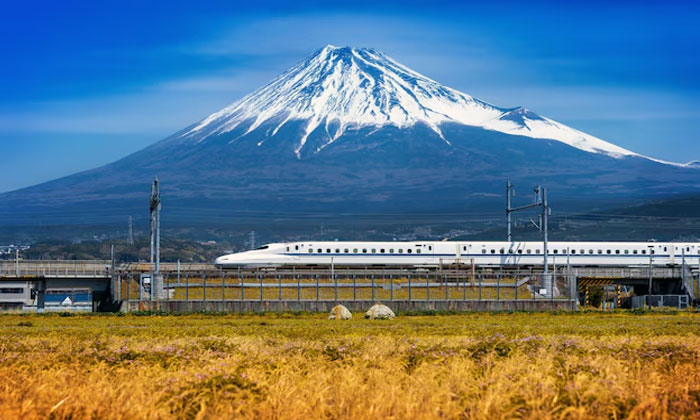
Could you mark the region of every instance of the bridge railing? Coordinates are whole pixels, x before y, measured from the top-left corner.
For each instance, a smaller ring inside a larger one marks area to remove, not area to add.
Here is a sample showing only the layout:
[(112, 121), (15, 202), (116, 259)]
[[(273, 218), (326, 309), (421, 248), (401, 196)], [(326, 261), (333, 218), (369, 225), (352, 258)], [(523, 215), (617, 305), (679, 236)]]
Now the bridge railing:
[(6, 261), (0, 262), (0, 277), (8, 278), (45, 277), (111, 277), (111, 262), (106, 260), (97, 260), (81, 261), (79, 260), (61, 261), (22, 260), (18, 262), (14, 261)]

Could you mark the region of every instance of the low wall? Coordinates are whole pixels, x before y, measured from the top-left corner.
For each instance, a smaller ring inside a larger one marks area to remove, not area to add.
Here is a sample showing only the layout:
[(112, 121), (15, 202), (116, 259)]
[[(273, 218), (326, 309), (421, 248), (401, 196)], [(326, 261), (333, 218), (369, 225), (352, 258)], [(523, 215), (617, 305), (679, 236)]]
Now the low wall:
[[(363, 312), (373, 305), (373, 301), (334, 301), (329, 301), (179, 301), (135, 301), (123, 302), (121, 306), (121, 312), (140, 311), (159, 311), (171, 313), (209, 312), (253, 313), (274, 312), (330, 312), (331, 308), (337, 304), (343, 304), (352, 312)], [(571, 300), (546, 300), (471, 300), (463, 301), (449, 300), (413, 301), (409, 302), (403, 301), (383, 302), (396, 312), (441, 311), (467, 312), (472, 311), (572, 311), (576, 310), (576, 303)]]

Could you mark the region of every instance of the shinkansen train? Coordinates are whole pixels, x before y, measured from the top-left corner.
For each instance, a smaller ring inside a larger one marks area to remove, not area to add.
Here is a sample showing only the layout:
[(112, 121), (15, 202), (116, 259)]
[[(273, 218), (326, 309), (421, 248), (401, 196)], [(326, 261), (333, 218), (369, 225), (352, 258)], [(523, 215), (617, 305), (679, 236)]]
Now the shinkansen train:
[[(225, 255), (216, 259), (215, 264), (219, 268), (305, 266), (321, 265), (354, 266), (434, 266), (460, 264), (472, 264), (480, 266), (533, 266), (542, 265), (544, 257), (543, 242), (431, 242), (427, 241), (405, 242), (323, 242), (310, 241), (306, 242), (271, 243), (253, 250)], [(700, 243), (620, 242), (548, 242), (548, 264), (570, 264), (576, 266), (666, 266), (685, 264), (700, 265)]]

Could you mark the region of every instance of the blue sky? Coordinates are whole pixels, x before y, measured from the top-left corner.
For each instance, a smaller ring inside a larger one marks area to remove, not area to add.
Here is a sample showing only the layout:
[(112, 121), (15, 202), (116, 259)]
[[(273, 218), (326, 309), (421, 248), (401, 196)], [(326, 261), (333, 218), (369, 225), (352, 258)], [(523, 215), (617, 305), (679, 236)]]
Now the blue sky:
[(265, 83), (325, 44), (377, 48), (426, 76), (500, 107), (522, 106), (631, 150), (663, 159), (682, 162), (700, 158), (700, 140), (697, 130), (700, 112), (700, 5), (688, 2), (645, 3), (619, 2), (613, 6), (594, 1), (579, 5), (550, 2), (410, 2), (390, 3), (354, 1), (352, 7), (324, 2), (252, 2), (242, 5), (231, 2), (71, 2), (27, 2), (4, 4), (0, 22), (0, 191), (12, 190), (108, 163), (161, 139), (223, 107)]

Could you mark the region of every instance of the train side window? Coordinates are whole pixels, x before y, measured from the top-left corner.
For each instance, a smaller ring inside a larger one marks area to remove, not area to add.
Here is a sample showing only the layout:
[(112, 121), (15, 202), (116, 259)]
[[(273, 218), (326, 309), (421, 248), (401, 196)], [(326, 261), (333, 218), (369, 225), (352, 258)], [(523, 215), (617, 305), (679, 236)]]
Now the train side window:
[(509, 254), (513, 254), (513, 249), (509, 249), (508, 252)]
[(335, 249), (335, 253), (340, 253), (340, 249)]
[(531, 254), (531, 249), (527, 249), (526, 252), (527, 254)]
[(690, 252), (690, 247), (686, 247), (686, 252)]
[(353, 249), (353, 253), (358, 253), (358, 249), (354, 248), (356, 249)]
[(345, 248), (347, 249), (344, 249), (345, 254), (346, 253), (349, 253), (349, 249)]
[(664, 252), (667, 252), (668, 250), (668, 248), (666, 247), (664, 247)]
[(297, 245), (295, 245), (295, 250), (298, 250), (299, 248), (299, 246)]
[(367, 253), (367, 249), (362, 249), (362, 253)]
[(504, 250), (502, 247), (500, 250), (500, 254), (504, 254)]
[(410, 253), (408, 254), (412, 253), (412, 251), (409, 247), (409, 249), (407, 249), (407, 253)]
[(403, 253), (403, 249), (398, 249), (398, 253), (401, 253), (399, 254)]
[(638, 250), (634, 249), (636, 250), (633, 250), (633, 254), (638, 254)]
[(463, 251), (467, 251), (467, 247), (465, 245), (463, 248)]
[(373, 254), (377, 253), (376, 252), (376, 249), (372, 249), (371, 252)]
[(385, 249), (380, 249), (380, 253), (385, 253)]
[(394, 249), (389, 249), (389, 253), (393, 254), (394, 253)]
[(642, 254), (646, 254), (646, 250), (644, 249), (642, 249), (641, 252)]
[(327, 253), (331, 253), (331, 249), (327, 249), (326, 251)]
[(607, 254), (611, 254), (611, 250), (609, 249), (607, 250), (606, 251)]
[(421, 249), (416, 249), (416, 253), (419, 254), (421, 253)]
[(432, 251), (432, 246), (428, 246), (429, 251)]
[(580, 252), (580, 254), (585, 254), (585, 250), (583, 249), (581, 249)]
[(615, 254), (620, 254), (620, 250), (618, 249), (619, 250), (615, 250)]
[(319, 253), (322, 253), (323, 252), (322, 248), (320, 248), (316, 251)]
[(653, 249), (651, 249), (650, 252), (651, 254), (655, 254), (655, 250)]
[(629, 250), (624, 250), (624, 254), (629, 254)]
[(536, 254), (539, 254), (540, 252), (539, 248), (538, 250), (537, 248), (535, 251)]
[(290, 247), (287, 246), (286, 249), (287, 253), (288, 252), (290, 251)]
[(486, 252), (486, 249), (482, 249), (482, 254), (486, 254), (487, 250)]
[(576, 250), (574, 248), (572, 251), (571, 249), (571, 254), (576, 254)]
[(554, 249), (553, 252), (555, 254), (559, 253), (558, 252), (558, 250)]
[(311, 248), (309, 248), (308, 251), (309, 253), (313, 253), (313, 249)]
[(597, 250), (598, 254), (602, 254), (604, 252), (600, 249)]
[(522, 249), (518, 249), (517, 253), (520, 254), (524, 253), (523, 252)]
[(491, 249), (491, 254), (495, 254), (495, 250), (493, 249)]
[(593, 249), (589, 249), (589, 254), (594, 254), (594, 250)]

